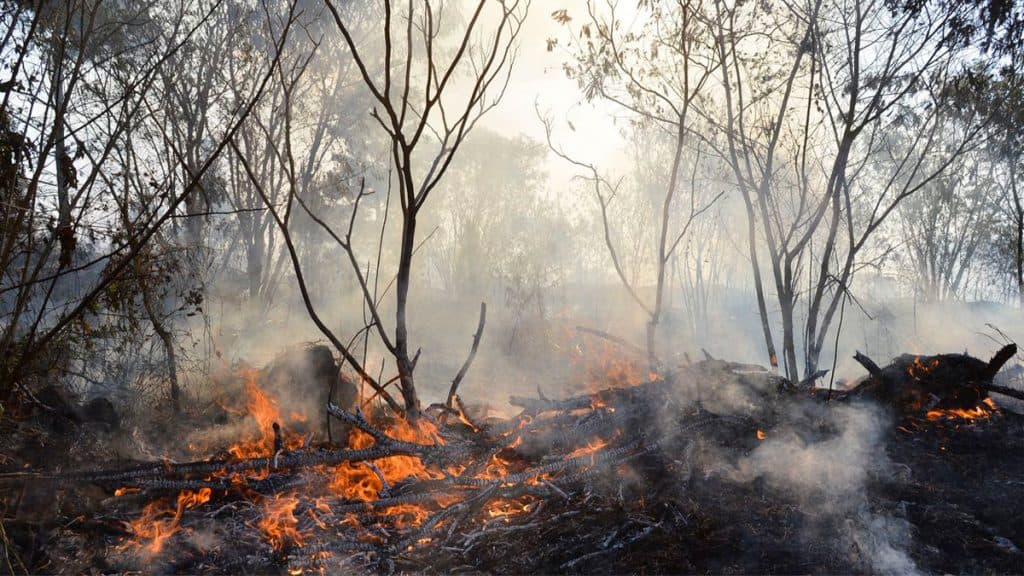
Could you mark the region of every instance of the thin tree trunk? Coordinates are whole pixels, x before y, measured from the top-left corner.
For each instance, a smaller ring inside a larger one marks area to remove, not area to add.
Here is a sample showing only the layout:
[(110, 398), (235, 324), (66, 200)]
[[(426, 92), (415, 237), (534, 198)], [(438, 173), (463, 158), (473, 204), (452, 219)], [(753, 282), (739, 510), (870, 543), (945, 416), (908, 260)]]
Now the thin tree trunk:
[(395, 355), (399, 374), (401, 391), (408, 420), (415, 420), (419, 413), (419, 401), (416, 394), (413, 375), (413, 366), (410, 360), (409, 351), (407, 323), (407, 306), (410, 283), (412, 258), (415, 246), (416, 216), (415, 200), (411, 200), (406, 209), (403, 225), (400, 259), (396, 282), (396, 312)]
[(1016, 171), (1015, 166), (1011, 166), (1010, 171), (1010, 186), (1014, 201), (1016, 232), (1015, 252), (1016, 260), (1016, 275), (1018, 291), (1019, 304), (1024, 308), (1024, 209), (1016, 182)]
[[(154, 330), (164, 346), (167, 372), (169, 381), (170, 402), (174, 414), (180, 414), (180, 392), (177, 372), (176, 357), (173, 336), (166, 326), (157, 309), (149, 289), (143, 285), (142, 295), (144, 307)], [(145, 284), (140, 277), (140, 283)]]
[(686, 107), (678, 118), (675, 149), (668, 186), (662, 207), (661, 220), (661, 226), (658, 249), (657, 278), (655, 301), (650, 316), (646, 332), (647, 348), (650, 370), (654, 371), (658, 363), (656, 347), (657, 328), (661, 318), (666, 278), (666, 266), (668, 258), (668, 235), (671, 213), (671, 207), (676, 191), (685, 135)]
[(740, 186), (746, 207), (748, 227), (748, 244), (759, 316), (771, 367), (778, 370), (778, 361), (769, 319), (757, 251), (756, 218), (749, 192), (745, 186)]
[(57, 186), (58, 204), (58, 213), (57, 232), (60, 246), (59, 267), (62, 269), (70, 265), (75, 245), (74, 232), (72, 226), (71, 209), (68, 176), (68, 171), (73, 169), (65, 144), (65, 121), (63, 65), (63, 48), (56, 52), (54, 59), (54, 77), (55, 141), (55, 170)]

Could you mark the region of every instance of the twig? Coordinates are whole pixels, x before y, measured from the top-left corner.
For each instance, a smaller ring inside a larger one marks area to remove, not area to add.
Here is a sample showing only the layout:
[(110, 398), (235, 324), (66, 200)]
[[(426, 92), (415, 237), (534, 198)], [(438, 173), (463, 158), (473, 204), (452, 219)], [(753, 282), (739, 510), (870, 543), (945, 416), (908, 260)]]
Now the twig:
[(477, 331), (473, 336), (472, 346), (469, 355), (453, 380), (446, 401), (447, 406), (452, 407), (453, 403), (458, 387), (475, 358), (486, 322), (486, 303), (481, 301), (479, 319)]

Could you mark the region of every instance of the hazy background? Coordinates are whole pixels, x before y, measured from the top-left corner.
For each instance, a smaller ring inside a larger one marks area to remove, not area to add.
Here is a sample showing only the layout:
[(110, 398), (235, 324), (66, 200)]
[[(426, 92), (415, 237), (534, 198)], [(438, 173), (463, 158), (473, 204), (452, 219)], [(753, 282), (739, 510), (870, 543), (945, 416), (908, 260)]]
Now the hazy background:
[[(11, 378), (60, 378), (87, 395), (106, 394), (125, 404), (159, 405), (166, 396), (169, 355), (186, 398), (204, 399), (217, 375), (244, 363), (263, 366), (283, 350), (323, 340), (301, 300), (282, 234), (266, 208), (287, 205), (289, 185), (315, 215), (340, 230), (353, 221), (352, 242), (360, 270), (383, 297), (378, 308), (388, 331), (395, 314), (392, 288), (398, 257), (399, 218), (389, 138), (370, 113), (375, 105), (326, 4), (302, 0), (278, 70), (234, 138), (238, 149), (217, 152), (196, 193), (175, 208), (122, 278), (94, 292), (109, 270), (107, 254), (172, 202), (211, 155), (269, 66), (290, 5), (232, 0), (217, 4), (112, 6), (88, 29), (70, 17), (96, 7), (90, 2), (7, 8), (5, 24), (13, 31), (2, 57), (18, 63), (20, 39), (30, 47), (18, 73), (25, 86), (4, 100), (10, 129), (39, 144), (10, 194), (32, 189), (30, 226), (7, 233), (28, 248), (7, 258), (1, 302)], [(568, 393), (613, 372), (625, 382), (646, 376), (643, 356), (577, 331), (577, 326), (601, 330), (643, 347), (648, 317), (624, 288), (606, 245), (593, 175), (617, 189), (606, 197), (609, 239), (638, 298), (651, 304), (657, 289), (657, 240), (675, 149), (683, 150), (668, 228), (671, 235), (687, 228), (665, 263), (658, 355), (669, 366), (710, 354), (742, 362), (768, 364), (752, 273), (744, 196), (725, 156), (727, 101), (716, 70), (710, 20), (682, 34), (676, 7), (560, 0), (519, 6), (520, 33), (512, 44), (507, 83), (499, 82), (419, 216), (408, 311), (411, 350), (423, 349), (415, 376), (424, 403), (439, 400), (468, 353), (481, 301), (489, 308), (478, 357), (461, 388), (467, 401), (502, 405), (508, 393)], [(916, 16), (851, 1), (822, 3), (821, 38), (840, 39), (857, 7), (869, 17), (876, 43), (864, 48), (863, 111), (876, 93), (887, 104), (852, 147), (847, 206), (829, 207), (796, 260), (792, 281), (793, 348), (803, 361), (810, 302), (823, 260), (840, 276), (846, 251), (820, 257), (833, 221), (840, 243), (866, 227), (872, 202), (893, 203), (892, 184), (921, 187), (899, 201), (852, 258), (846, 289), (826, 278), (823, 295), (843, 304), (825, 328), (819, 367), (832, 370), (840, 384), (863, 374), (849, 357), (858, 349), (881, 362), (899, 353), (965, 351), (984, 357), (1022, 332), (1014, 238), (1022, 219), (1013, 195), (1019, 158), (991, 104), (1014, 94), (1016, 57), (998, 22), (955, 45), (928, 41), (926, 31), (952, 29), (945, 15), (984, 20), (983, 9), (936, 2)], [(753, 141), (784, 111), (772, 208), (780, 228), (809, 226), (799, 196), (821, 202), (837, 147), (833, 129), (853, 74), (837, 44), (798, 65), (792, 101), (785, 105), (781, 90), (792, 60), (802, 53), (800, 15), (813, 5), (734, 6), (738, 29), (767, 32), (734, 46), (743, 57), (736, 79), (760, 96), (746, 138)], [(368, 315), (349, 259), (309, 215), (295, 206), (288, 225), (314, 306), (328, 327), (348, 342), (369, 373), (387, 379), (396, 367), (377, 337), (361, 338)], [(627, 68), (672, 96), (673, 84), (702, 68), (711, 70), (681, 145), (671, 130), (645, 116), (659, 108), (630, 85)], [(383, 56), (381, 4), (360, 0), (338, 4), (364, 60), (379, 78)], [(452, 56), (476, 2), (439, 3), (438, 55)], [(770, 246), (757, 236), (768, 319), (781, 354), (784, 311), (770, 275)], [(470, 45), (484, 47), (497, 23), (498, 4), (487, 4)], [(471, 90), (474, 68), (459, 68), (445, 97), (452, 107)], [(64, 259), (60, 197), (73, 190), (69, 214), (76, 244)], [(614, 21), (613, 35), (630, 61), (617, 72), (599, 28)], [(693, 38), (693, 68), (683, 74), (669, 38)], [(77, 176), (76, 188), (63, 182), (51, 141), (61, 141)], [(71, 91), (62, 113), (71, 136), (52, 131), (57, 88)], [(921, 49), (893, 71), (878, 64), (885, 41), (899, 54)], [(430, 131), (413, 168), (422, 172), (439, 148)], [(22, 287), (22, 267), (56, 274), (55, 280)], [(141, 111), (128, 129), (114, 130), (129, 102)], [(883, 31), (905, 21), (917, 32), (894, 40)], [(53, 326), (60, 327), (44, 355), (32, 346)], [(156, 62), (142, 90), (129, 73)], [(908, 176), (899, 154), (924, 167)], [(983, 89), (993, 96), (983, 104), (966, 95)], [(369, 191), (351, 219), (361, 181)], [(197, 26), (188, 37), (173, 22)], [(173, 37), (183, 42), (164, 61)]]

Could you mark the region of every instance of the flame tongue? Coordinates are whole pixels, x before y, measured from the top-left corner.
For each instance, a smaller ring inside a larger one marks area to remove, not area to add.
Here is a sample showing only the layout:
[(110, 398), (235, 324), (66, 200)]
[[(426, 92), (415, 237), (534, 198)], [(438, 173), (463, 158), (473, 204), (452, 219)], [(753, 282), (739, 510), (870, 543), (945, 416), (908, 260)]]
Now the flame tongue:
[(279, 552), (289, 546), (302, 547), (304, 539), (303, 535), (298, 529), (299, 522), (295, 515), (295, 511), (301, 501), (295, 494), (283, 495), (275, 495), (273, 499), (264, 500), (263, 517), (259, 522), (259, 526), (267, 540)]
[[(259, 431), (259, 438), (234, 444), (227, 450), (231, 455), (239, 459), (263, 456), (273, 454), (277, 435), (274, 427), (283, 420), (277, 402), (258, 386), (259, 372), (253, 369), (246, 369), (241, 373), (245, 380), (246, 398), (245, 414), (255, 420)], [(283, 433), (283, 448), (292, 449), (299, 447), (302, 442), (301, 435), (289, 430), (285, 429)], [(297, 418), (298, 414), (292, 414), (291, 421), (302, 421), (306, 418)]]
[(931, 410), (927, 412), (925, 416), (929, 420), (958, 420), (975, 421), (989, 418), (998, 413), (998, 409), (992, 398), (985, 398), (976, 406), (968, 409), (958, 408)]
[(168, 539), (180, 530), (179, 523), (184, 509), (190, 509), (195, 508), (209, 501), (213, 491), (208, 488), (203, 488), (198, 491), (184, 490), (178, 495), (176, 508), (169, 508), (163, 499), (157, 500), (148, 504), (139, 518), (128, 523), (129, 528), (136, 538), (128, 546), (139, 548), (151, 555), (159, 554)]

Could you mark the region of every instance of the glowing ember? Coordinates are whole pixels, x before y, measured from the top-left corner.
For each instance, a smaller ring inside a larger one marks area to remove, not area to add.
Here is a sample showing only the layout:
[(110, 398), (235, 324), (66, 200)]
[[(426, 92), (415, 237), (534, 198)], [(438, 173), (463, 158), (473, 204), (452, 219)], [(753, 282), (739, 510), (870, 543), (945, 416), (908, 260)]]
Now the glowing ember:
[(400, 504), (383, 509), (385, 514), (398, 517), (395, 523), (400, 528), (412, 525), (418, 525), (425, 521), (430, 514), (424, 507), (412, 504)]
[(499, 500), (488, 503), (486, 510), (487, 513), (490, 518), (504, 518), (507, 520), (509, 516), (525, 513), (530, 511), (530, 503), (521, 501)]
[(756, 432), (758, 440), (764, 440), (766, 437), (766, 433), (759, 429)]
[(588, 455), (593, 455), (594, 453), (608, 445), (608, 441), (599, 438), (589, 442), (587, 446), (579, 448), (570, 453), (566, 458), (568, 459)]
[(925, 364), (920, 356), (915, 356), (914, 360), (907, 368), (908, 375), (915, 379), (919, 379), (928, 374), (938, 367), (940, 361), (936, 358)]

